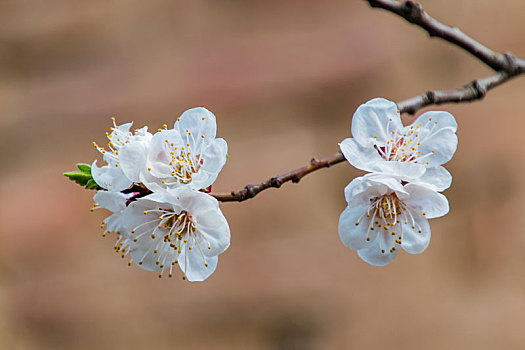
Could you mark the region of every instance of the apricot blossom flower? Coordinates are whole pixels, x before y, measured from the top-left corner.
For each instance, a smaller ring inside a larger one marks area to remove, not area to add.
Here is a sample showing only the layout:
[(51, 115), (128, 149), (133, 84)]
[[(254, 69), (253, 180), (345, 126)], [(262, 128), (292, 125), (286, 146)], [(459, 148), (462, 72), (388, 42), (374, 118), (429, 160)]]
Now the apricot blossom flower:
[(432, 111), (424, 113), (408, 126), (403, 126), (397, 106), (394, 102), (381, 98), (375, 98), (360, 106), (353, 115), (351, 130), (354, 138), (347, 138), (340, 143), (341, 150), (347, 160), (355, 167), (366, 171), (393, 175), (399, 177), (408, 182), (415, 181), (427, 183), (437, 190), (442, 191), (450, 186), (452, 179), (450, 173), (440, 165), (449, 161), (457, 148), (457, 124), (454, 118), (450, 113), (442, 111)]
[(427, 184), (421, 183), (410, 183), (402, 185), (399, 178), (377, 174), (368, 174), (352, 181), (345, 189), (345, 197), (348, 205), (341, 215), (339, 222), (339, 232), (340, 238), (344, 245), (353, 250), (357, 250), (359, 256), (366, 262), (372, 265), (381, 266), (389, 264), (397, 255), (400, 247), (410, 254), (418, 254), (423, 252), (427, 247), (430, 241), (431, 233), (428, 219), (443, 216), (448, 212), (449, 208), (446, 197)]
[(230, 232), (228, 224), (219, 208), (217, 199), (202, 192), (190, 189), (186, 187), (174, 188), (151, 194), (132, 202), (122, 213), (124, 228), (121, 232), (123, 239), (119, 247), (131, 254), (131, 261), (147, 271), (159, 271), (160, 278), (167, 269), (171, 278), (174, 265), (179, 265), (184, 277), (191, 281), (202, 281), (208, 278), (216, 269), (219, 255), (229, 247), (230, 241)]
[(213, 113), (203, 107), (188, 109), (175, 121), (173, 129), (160, 130), (154, 135), (149, 144), (139, 143), (131, 144), (122, 149), (121, 154), (122, 169), (128, 178), (135, 182), (141, 182), (152, 191), (159, 191), (163, 189), (185, 186), (197, 190), (204, 189), (212, 185), (225, 163), (227, 155), (227, 145), (224, 139), (216, 138), (216, 120)]
[(109, 139), (108, 148), (100, 147), (94, 142), (94, 145), (103, 156), (103, 158), (108, 164), (99, 168), (96, 166), (97, 160), (94, 161), (91, 168), (91, 172), (94, 180), (99, 186), (110, 191), (118, 192), (128, 188), (132, 185), (132, 180), (124, 174), (122, 170), (119, 152), (130, 145), (136, 143), (142, 143), (149, 140), (152, 136), (147, 130), (147, 126), (132, 132), (130, 130), (132, 123), (128, 123), (120, 125), (116, 125), (115, 118), (112, 118), (113, 126), (110, 133), (106, 133), (107, 138)]

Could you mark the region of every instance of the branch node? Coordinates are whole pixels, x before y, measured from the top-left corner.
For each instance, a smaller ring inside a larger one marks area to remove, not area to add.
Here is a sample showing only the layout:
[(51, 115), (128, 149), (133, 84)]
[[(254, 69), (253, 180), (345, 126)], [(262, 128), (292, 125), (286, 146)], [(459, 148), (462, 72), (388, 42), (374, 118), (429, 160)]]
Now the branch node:
[(507, 64), (506, 67), (506, 72), (512, 75), (517, 74), (519, 71), (519, 67), (518, 60), (516, 56), (510, 52), (507, 52), (503, 55)]
[(408, 17), (410, 22), (414, 23), (418, 23), (419, 22), (423, 19), (424, 15), (424, 10), (422, 5), (418, 3), (408, 0), (403, 3), (403, 11), (405, 15), (405, 17)]
[(472, 89), (474, 93), (474, 98), (472, 99), (483, 99), (487, 92), (485, 88), (482, 86), (478, 80), (475, 80), (473, 81), (466, 86), (471, 89)]
[(253, 198), (256, 194), (254, 187), (254, 185), (246, 185), (243, 192), (245, 192), (245, 195), (242, 197), (249, 198)]
[(272, 177), (270, 180), (270, 185), (271, 187), (280, 188), (282, 184), (282, 182), (276, 177)]
[(300, 181), (301, 177), (297, 175), (295, 175), (293, 176), (291, 181), (294, 183), (298, 183)]
[(436, 95), (434, 91), (428, 91), (424, 94), (424, 98), (428, 99), (427, 100), (426, 103), (429, 104), (434, 104), (436, 101)]

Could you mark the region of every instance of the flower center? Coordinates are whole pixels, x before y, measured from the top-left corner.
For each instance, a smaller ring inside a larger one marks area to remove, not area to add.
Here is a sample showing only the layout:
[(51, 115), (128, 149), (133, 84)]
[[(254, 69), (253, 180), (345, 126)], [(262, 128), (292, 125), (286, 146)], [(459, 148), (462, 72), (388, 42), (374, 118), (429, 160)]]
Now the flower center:
[(429, 118), (425, 126), (421, 124), (416, 125), (412, 125), (404, 130), (404, 132), (400, 132), (396, 130), (389, 130), (390, 122), (387, 126), (387, 131), (386, 144), (381, 144), (377, 142), (377, 136), (373, 136), (376, 140), (374, 147), (383, 159), (387, 161), (394, 161), (412, 163), (424, 163), (428, 165), (428, 161), (423, 162), (423, 160), (436, 152), (433, 150), (425, 154), (421, 154), (420, 147), (427, 137), (432, 134), (432, 129), (439, 123), (436, 121), (432, 122), (432, 118)]
[(378, 231), (378, 236), (380, 249), (383, 254), (388, 252), (393, 253), (396, 251), (398, 245), (402, 245), (403, 225), (410, 225), (413, 229), (417, 229), (421, 234), (421, 229), (404, 203), (399, 199), (395, 193), (392, 193), (370, 199), (370, 203), (369, 207), (365, 213), (359, 217), (355, 224), (357, 226), (363, 224), (368, 226), (366, 232), (366, 240), (369, 241), (371, 240), (370, 236), (373, 231)]
[[(176, 250), (178, 255), (180, 254), (184, 244), (182, 243), (188, 243), (188, 239), (192, 238), (194, 239), (197, 226), (195, 220), (187, 211), (183, 211), (178, 214), (174, 213), (173, 210), (160, 208), (159, 210), (152, 210), (143, 212), (146, 214), (155, 212), (162, 214), (155, 220), (153, 220), (157, 226), (143, 233), (150, 233), (151, 239), (155, 239), (159, 234), (163, 238), (163, 242), (169, 244), (169, 248)], [(189, 250), (193, 249), (190, 245)]]
[(185, 257), (184, 270), (188, 265), (188, 255), (191, 251), (196, 250), (195, 254), (200, 254), (207, 268), (208, 264), (203, 253), (204, 249), (211, 249), (210, 244), (206, 247), (202, 247), (200, 242), (197, 238), (197, 223), (194, 217), (190, 215), (187, 211), (182, 211), (178, 214), (170, 209), (160, 208), (156, 210), (145, 210), (144, 215), (155, 214), (155, 219), (144, 222), (131, 230), (131, 238), (134, 243), (149, 236), (154, 242), (146, 252), (142, 258), (138, 260), (138, 264), (142, 265), (146, 256), (153, 254), (155, 259), (155, 263), (161, 271), (159, 278), (161, 277), (165, 269), (169, 269), (169, 277), (172, 277), (172, 270), (173, 266), (179, 263), (178, 258), (181, 253), (185, 251)]
[[(200, 142), (200, 146), (198, 150), (196, 148), (197, 143), (191, 131), (190, 132), (187, 128), (184, 133), (185, 137), (185, 144), (183, 145), (173, 143), (166, 139), (165, 141), (169, 151), (171, 158), (169, 165), (172, 167), (171, 178), (172, 182), (178, 182), (182, 184), (189, 184), (192, 180), (192, 176), (199, 171), (203, 163), (201, 156), (204, 142)], [(204, 134), (200, 137), (204, 140)]]

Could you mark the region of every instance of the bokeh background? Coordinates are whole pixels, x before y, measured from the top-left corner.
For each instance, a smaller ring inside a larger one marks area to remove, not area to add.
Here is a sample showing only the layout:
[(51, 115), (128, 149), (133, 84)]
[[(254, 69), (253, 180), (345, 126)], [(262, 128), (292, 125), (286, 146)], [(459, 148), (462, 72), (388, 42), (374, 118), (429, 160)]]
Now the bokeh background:
[[(457, 116), (459, 144), (455, 157), (447, 166), (454, 176), (453, 187), (446, 192), (452, 212), (431, 222), (433, 237), (428, 251), (414, 257), (402, 252), (391, 265), (381, 268), (369, 266), (340, 243), (337, 231), (338, 216), (345, 206), (343, 187), (361, 173), (346, 163), (308, 175), (300, 183), (269, 190), (246, 202), (221, 204), (232, 231), (232, 246), (220, 257), (218, 269), (205, 283), (189, 283), (178, 278), (158, 280), (157, 275), (129, 266), (113, 252), (114, 235), (102, 239), (99, 224), (106, 214), (89, 212), (92, 194), (61, 176), (78, 162), (90, 163), (99, 156), (90, 143), (104, 143), (111, 117), (156, 129), (192, 106), (206, 106), (218, 116), (218, 135), (228, 140), (230, 157), (213, 188), (222, 193), (304, 165), (310, 158), (336, 153), (338, 141), (350, 136), (351, 115), (358, 105), (378, 95), (398, 102), (431, 89), (451, 89), (492, 73), (469, 54), (438, 39), (429, 39), (422, 30), (383, 10), (369, 8), (364, 1), (249, 1), (227, 0), (159, 1), (115, 0), (69, 1), (0, 1), (0, 303), (0, 349), (425, 349), (525, 349), (525, 228), (524, 224), (525, 118), (525, 78), (518, 78), (490, 92), (484, 100), (470, 104), (440, 106)], [(486, 0), (438, 1), (424, 1), (425, 8), (438, 19), (458, 27), (495, 50), (525, 57), (525, 3), (521, 0), (492, 1)]]

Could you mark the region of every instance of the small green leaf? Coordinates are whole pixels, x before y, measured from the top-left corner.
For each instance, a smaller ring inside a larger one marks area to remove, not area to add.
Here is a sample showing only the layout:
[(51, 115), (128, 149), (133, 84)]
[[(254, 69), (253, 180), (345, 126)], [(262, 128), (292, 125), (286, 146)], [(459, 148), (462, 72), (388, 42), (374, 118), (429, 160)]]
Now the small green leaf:
[(92, 180), (91, 174), (87, 174), (82, 172), (77, 171), (73, 171), (71, 172), (67, 172), (62, 175), (67, 176), (70, 180), (74, 181), (80, 185), (85, 186), (88, 182), (91, 178)]
[(91, 175), (91, 166), (89, 164), (81, 163), (76, 164), (76, 165), (81, 172), (87, 174)]
[(92, 189), (97, 190), (100, 188), (97, 184), (92, 177), (91, 171), (91, 167), (89, 164), (80, 163), (76, 164), (76, 165), (80, 171), (76, 171), (66, 172), (62, 174), (67, 177), (71, 180), (82, 186), (83, 186), (87, 189)]
[(92, 179), (89, 179), (85, 186), (86, 189), (93, 190), (98, 190), (99, 188), (98, 184), (91, 178)]

